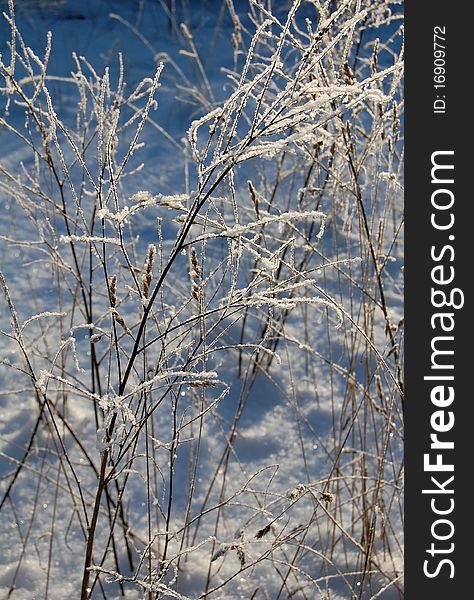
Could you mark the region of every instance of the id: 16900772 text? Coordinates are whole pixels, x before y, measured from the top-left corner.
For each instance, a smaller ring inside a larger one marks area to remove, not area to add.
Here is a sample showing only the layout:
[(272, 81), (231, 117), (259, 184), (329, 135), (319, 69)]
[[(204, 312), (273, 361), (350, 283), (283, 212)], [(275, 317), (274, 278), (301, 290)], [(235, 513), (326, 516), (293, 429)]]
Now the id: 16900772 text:
[(435, 96), (433, 104), (433, 110), (434, 114), (445, 114), (446, 110), (446, 30), (446, 26), (435, 26), (433, 30), (433, 85), (435, 92)]

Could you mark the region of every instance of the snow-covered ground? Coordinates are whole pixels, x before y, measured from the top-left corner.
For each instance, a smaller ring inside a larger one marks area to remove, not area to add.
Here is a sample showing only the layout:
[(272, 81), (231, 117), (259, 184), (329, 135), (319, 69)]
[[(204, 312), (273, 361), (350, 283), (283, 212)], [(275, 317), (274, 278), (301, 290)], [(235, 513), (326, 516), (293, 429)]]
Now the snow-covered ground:
[[(377, 1), (292, 4), (272, 2), (166, 0), (17, 0), (14, 9), (19, 33), (12, 38), (7, 16), (1, 23), (2, 89), (0, 112), (0, 269), (2, 276), (0, 356), (0, 596), (22, 600), (81, 598), (88, 531), (95, 530), (86, 598), (353, 599), (402, 598), (403, 446), (401, 383), (403, 325), (402, 142), (399, 48), (400, 5)], [(261, 139), (270, 146), (253, 160), (234, 160), (251, 125), (246, 114), (279, 115), (256, 94), (270, 80), (266, 93), (284, 114)], [(224, 131), (225, 112), (201, 125), (192, 157), (190, 124), (223, 104), (249, 80), (257, 91), (238, 109), (228, 108), (237, 126), (215, 155), (212, 129)], [(27, 56), (39, 78), (49, 30), (53, 36), (45, 86), (32, 101), (45, 125), (45, 135), (10, 80), (12, 39), (18, 53), (15, 76), (32, 95)], [(200, 196), (207, 167), (216, 184), (174, 256), (176, 242)], [(164, 68), (137, 146), (134, 138), (159, 64)], [(166, 273), (143, 332), (139, 327), (151, 293), (161, 274)], [(305, 73), (304, 91), (287, 92), (307, 60), (317, 66)], [(273, 71), (267, 71), (280, 38), (288, 46)], [(251, 40), (259, 23), (268, 33), (252, 51)], [(234, 155), (213, 170), (212, 163), (230, 147)], [(290, 10), (297, 15), (284, 35), (280, 33)], [(250, 51), (255, 52), (244, 79), (238, 81)], [(129, 95), (146, 78), (143, 97)], [(118, 103), (122, 109), (116, 129), (113, 120)], [(123, 75), (126, 87), (114, 97)], [(132, 365), (136, 339), (140, 352)]]

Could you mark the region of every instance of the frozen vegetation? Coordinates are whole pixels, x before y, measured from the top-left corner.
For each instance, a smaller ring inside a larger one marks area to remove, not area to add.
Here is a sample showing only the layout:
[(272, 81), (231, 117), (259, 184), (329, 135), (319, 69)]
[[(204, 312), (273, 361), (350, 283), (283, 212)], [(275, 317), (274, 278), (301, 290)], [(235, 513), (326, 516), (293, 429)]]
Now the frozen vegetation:
[(20, 599), (114, 599), (396, 600), (403, 597), (403, 196), (402, 3), (396, 0), (309, 0), (303, 1), (211, 0), (11, 0), (2, 4), (0, 75), (0, 597)]

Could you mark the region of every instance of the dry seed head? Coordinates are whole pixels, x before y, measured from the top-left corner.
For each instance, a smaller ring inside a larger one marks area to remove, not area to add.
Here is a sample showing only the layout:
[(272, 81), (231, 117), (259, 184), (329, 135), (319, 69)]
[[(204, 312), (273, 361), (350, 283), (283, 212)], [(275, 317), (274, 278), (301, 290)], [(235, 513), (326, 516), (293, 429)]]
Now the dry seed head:
[(288, 499), (292, 501), (296, 501), (299, 498), (305, 493), (307, 489), (305, 485), (303, 484), (298, 484), (295, 488), (288, 493)]
[(115, 308), (112, 308), (111, 313), (115, 321), (122, 327), (126, 334), (132, 336), (132, 332), (131, 331), (126, 324), (123, 317), (121, 316)]
[(192, 271), (190, 273), (191, 276), (197, 279), (199, 278), (201, 274), (201, 270), (199, 266), (198, 261), (197, 254), (195, 249), (194, 246), (191, 250), (190, 258), (192, 267)]
[(383, 389), (382, 388), (381, 379), (379, 375), (377, 374), (376, 373), (374, 378), (376, 383), (378, 397), (382, 403), (384, 399)]
[(371, 66), (372, 74), (374, 74), (376, 70), (378, 60), (379, 44), (379, 40), (378, 37), (375, 41), (372, 55), (371, 60)]
[(255, 538), (257, 539), (261, 539), (263, 537), (268, 534), (271, 529), (271, 524), (269, 524), (267, 525), (261, 529), (255, 534)]
[(215, 552), (211, 559), (211, 562), (213, 562), (219, 558), (225, 555), (229, 547), (227, 544), (222, 544), (220, 548)]
[(189, 382), (190, 387), (216, 387), (218, 386), (220, 382), (215, 380), (203, 380), (199, 381), (200, 380), (196, 381)]
[(255, 209), (255, 211), (257, 219), (261, 218), (260, 217), (259, 212), (259, 205), (256, 191), (251, 180), (248, 180), (247, 182), (249, 190)]
[(201, 289), (197, 284), (193, 283), (192, 286), (192, 296), (198, 301), (200, 300), (201, 296)]
[(354, 74), (347, 61), (345, 61), (342, 66), (341, 70), (345, 80), (348, 85), (352, 85), (355, 83)]
[(110, 305), (113, 309), (116, 306), (117, 302), (116, 290), (117, 284), (117, 277), (118, 276), (114, 275), (110, 278), (109, 283), (109, 287)]
[(330, 503), (334, 500), (334, 496), (330, 493), (326, 492), (321, 492), (321, 497), (325, 502)]
[(148, 247), (147, 255), (144, 267), (144, 273), (142, 278), (143, 288), (143, 296), (148, 299), (150, 285), (152, 280), (152, 273), (154, 260), (156, 253), (156, 248), (152, 243)]
[(397, 134), (399, 128), (400, 122), (398, 116), (398, 112), (396, 103), (394, 101), (393, 106), (393, 115), (392, 130), (395, 135)]

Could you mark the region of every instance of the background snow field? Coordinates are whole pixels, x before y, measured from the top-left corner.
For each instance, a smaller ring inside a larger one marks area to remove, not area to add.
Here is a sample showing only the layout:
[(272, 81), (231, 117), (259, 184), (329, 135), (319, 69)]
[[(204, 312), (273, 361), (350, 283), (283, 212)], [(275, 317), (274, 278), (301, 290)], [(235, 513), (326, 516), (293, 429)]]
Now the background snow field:
[(0, 80), (0, 597), (19, 599), (126, 599), (386, 600), (403, 598), (403, 192), (402, 2), (374, 0), (298, 1), (245, 0), (19, 0), (2, 2)]

